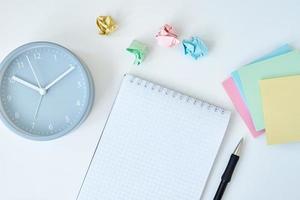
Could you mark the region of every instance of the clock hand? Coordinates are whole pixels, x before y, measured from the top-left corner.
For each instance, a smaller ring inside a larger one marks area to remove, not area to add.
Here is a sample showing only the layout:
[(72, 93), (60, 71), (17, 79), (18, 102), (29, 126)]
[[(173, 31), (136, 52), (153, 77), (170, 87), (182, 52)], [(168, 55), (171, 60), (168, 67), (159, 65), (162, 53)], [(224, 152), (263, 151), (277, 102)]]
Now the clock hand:
[(27, 55), (26, 56), (26, 57), (32, 72), (34, 76), (39, 87), (40, 88), (42, 88), (36, 74), (30, 61)]
[(34, 115), (34, 123), (36, 121), (37, 117), (37, 115), (39, 111), (41, 104), (42, 101), (44, 96), (42, 95), (40, 98), (39, 102)]
[(59, 81), (62, 79), (72, 71), (76, 68), (72, 66), (73, 67), (71, 67), (59, 76), (53, 81), (45, 87), (45, 90), (47, 90), (54, 85)]
[(46, 92), (46, 90), (38, 87), (18, 77), (14, 76), (12, 76), (12, 80), (13, 80), (25, 86), (34, 90), (38, 92), (42, 95), (44, 95)]

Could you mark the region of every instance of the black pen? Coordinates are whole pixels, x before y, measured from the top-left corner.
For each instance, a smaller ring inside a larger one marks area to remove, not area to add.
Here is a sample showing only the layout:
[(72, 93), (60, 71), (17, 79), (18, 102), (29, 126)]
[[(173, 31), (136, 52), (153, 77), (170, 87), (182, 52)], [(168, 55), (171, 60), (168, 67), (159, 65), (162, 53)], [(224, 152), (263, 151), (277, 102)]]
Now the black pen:
[(221, 178), (221, 182), (220, 183), (217, 191), (215, 195), (213, 200), (221, 200), (222, 197), (225, 191), (227, 185), (230, 181), (235, 168), (237, 163), (239, 159), (240, 154), (240, 150), (243, 142), (243, 138), (242, 137), (235, 149), (231, 156), (226, 168)]

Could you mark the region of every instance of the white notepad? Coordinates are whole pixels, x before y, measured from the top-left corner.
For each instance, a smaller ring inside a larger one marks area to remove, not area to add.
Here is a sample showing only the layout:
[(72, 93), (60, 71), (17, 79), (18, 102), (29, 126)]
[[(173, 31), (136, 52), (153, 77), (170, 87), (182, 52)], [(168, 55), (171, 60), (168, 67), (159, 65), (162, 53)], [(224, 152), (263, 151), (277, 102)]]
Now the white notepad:
[(118, 95), (104, 129), (78, 196), (77, 200), (199, 200), (204, 188), (214, 161), (221, 143), (230, 118), (230, 112), (210, 104), (132, 75), (125, 75)]

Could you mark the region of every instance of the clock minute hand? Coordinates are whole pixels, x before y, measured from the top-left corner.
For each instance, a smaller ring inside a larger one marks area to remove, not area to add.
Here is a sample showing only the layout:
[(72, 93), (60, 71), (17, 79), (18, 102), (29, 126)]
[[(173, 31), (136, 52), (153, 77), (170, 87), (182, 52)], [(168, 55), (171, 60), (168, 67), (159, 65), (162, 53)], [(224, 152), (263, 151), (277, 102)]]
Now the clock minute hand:
[(45, 87), (45, 90), (47, 90), (54, 85), (59, 81), (62, 79), (72, 71), (76, 68), (75, 67), (71, 67), (59, 76), (53, 81)]
[(14, 76), (12, 76), (12, 80), (13, 80), (23, 85), (36, 91), (40, 93), (41, 93), (41, 89), (33, 84), (30, 83), (18, 77)]

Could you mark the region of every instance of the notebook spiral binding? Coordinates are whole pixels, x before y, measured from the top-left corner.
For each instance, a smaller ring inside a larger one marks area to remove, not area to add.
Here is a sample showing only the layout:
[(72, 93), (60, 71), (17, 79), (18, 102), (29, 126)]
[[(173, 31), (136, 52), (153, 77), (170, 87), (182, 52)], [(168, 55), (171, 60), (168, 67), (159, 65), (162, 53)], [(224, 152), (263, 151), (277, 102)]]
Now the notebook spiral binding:
[(156, 91), (160, 93), (162, 93), (166, 95), (172, 95), (173, 98), (179, 97), (180, 100), (185, 101), (188, 103), (192, 103), (195, 105), (200, 105), (201, 108), (206, 108), (215, 112), (223, 115), (225, 112), (226, 111), (222, 108), (217, 106), (201, 100), (187, 95), (181, 93), (162, 86), (153, 82), (136, 77), (132, 76), (132, 77), (130, 80), (130, 82), (139, 86), (142, 86), (146, 88), (150, 88), (151, 90)]

